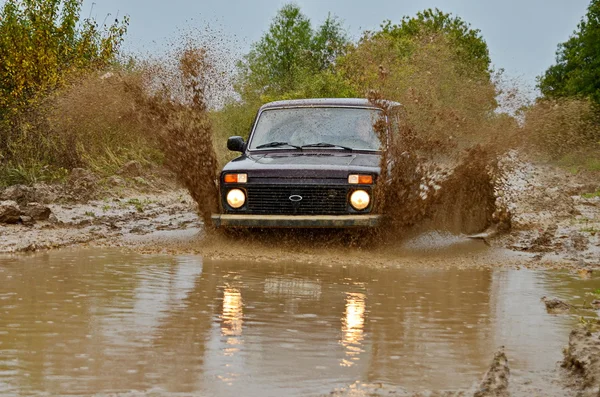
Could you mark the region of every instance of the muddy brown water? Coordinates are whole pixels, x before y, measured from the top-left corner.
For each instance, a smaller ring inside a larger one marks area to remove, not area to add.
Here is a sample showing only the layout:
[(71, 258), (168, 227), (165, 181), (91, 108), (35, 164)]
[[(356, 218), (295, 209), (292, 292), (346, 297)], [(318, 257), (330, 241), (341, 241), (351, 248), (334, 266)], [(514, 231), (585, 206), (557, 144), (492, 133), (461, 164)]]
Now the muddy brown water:
[(583, 303), (587, 293), (600, 288), (600, 277), (582, 280), (569, 273), (522, 270), (445, 270), (311, 264), (209, 261), (199, 256), (144, 255), (113, 249), (69, 249), (29, 255), (0, 257), (0, 395), (105, 395), (114, 393), (168, 395), (295, 396), (327, 394), (357, 382), (378, 383), (406, 391), (470, 389), (479, 382), (498, 346), (505, 346), (511, 369), (511, 380), (527, 384), (546, 381), (545, 377), (555, 369), (570, 330), (579, 317), (549, 315), (540, 301), (541, 296), (555, 296), (573, 303)]

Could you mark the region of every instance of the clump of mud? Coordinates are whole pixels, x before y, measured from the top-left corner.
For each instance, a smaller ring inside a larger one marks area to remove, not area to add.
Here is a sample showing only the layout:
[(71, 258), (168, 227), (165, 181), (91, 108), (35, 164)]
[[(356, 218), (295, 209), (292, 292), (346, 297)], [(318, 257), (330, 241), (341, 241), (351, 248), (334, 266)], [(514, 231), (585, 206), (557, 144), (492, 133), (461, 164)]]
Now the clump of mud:
[(568, 312), (573, 307), (562, 300), (555, 298), (548, 298), (544, 296), (540, 299), (545, 305), (547, 312), (553, 314)]
[(586, 397), (600, 397), (600, 330), (584, 327), (580, 327), (573, 330), (569, 337), (569, 343), (564, 353), (564, 358), (562, 363), (562, 367), (568, 370), (570, 386), (580, 391), (579, 396)]
[(509, 397), (508, 387), (510, 371), (507, 358), (503, 350), (501, 349), (494, 354), (494, 356), (491, 367), (485, 375), (477, 391), (475, 392), (474, 397)]

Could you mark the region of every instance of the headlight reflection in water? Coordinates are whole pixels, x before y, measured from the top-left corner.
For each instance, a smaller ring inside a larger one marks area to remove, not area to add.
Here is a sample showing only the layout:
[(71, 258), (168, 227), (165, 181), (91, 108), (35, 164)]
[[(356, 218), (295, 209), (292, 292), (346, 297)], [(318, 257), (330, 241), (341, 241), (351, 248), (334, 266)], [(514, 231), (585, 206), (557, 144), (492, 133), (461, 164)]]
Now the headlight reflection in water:
[(224, 288), (223, 305), (221, 329), (222, 334), (226, 336), (242, 336), (243, 316), (243, 303), (240, 291), (236, 288)]
[(359, 354), (364, 351), (361, 346), (364, 336), (365, 311), (366, 311), (365, 295), (361, 293), (347, 293), (346, 298), (345, 316), (342, 320), (342, 338), (341, 342), (346, 350), (346, 358), (341, 361), (340, 366), (352, 366), (359, 358)]

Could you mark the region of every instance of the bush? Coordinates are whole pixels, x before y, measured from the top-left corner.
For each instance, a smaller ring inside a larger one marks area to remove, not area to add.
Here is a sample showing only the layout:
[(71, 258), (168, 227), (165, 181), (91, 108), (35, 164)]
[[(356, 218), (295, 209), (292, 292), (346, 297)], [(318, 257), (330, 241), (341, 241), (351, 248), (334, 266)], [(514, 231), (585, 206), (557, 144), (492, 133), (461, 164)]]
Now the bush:
[(142, 123), (135, 107), (137, 92), (129, 88), (141, 84), (144, 78), (142, 71), (117, 71), (100, 74), (93, 73), (57, 93), (48, 99), (48, 121), (57, 157), (52, 159), (52, 163), (68, 168), (79, 167), (88, 168), (101, 174), (111, 175), (126, 162), (132, 160), (137, 160), (143, 163), (160, 161), (161, 157), (157, 143), (157, 132)]
[[(0, 9), (0, 100), (0, 184), (20, 179), (25, 182), (38, 179), (51, 180), (64, 173), (61, 168), (76, 162), (71, 154), (79, 149), (71, 145), (73, 141), (61, 142), (49, 117), (52, 111), (47, 98), (60, 88), (70, 84), (71, 79), (108, 67), (114, 61), (126, 30), (128, 19), (100, 28), (93, 19), (80, 20), (81, 0), (6, 0)], [(60, 110), (56, 112), (58, 118), (62, 117)]]
[(210, 113), (214, 128), (214, 138), (215, 149), (219, 165), (223, 166), (230, 160), (238, 156), (237, 154), (228, 150), (226, 144), (228, 137), (233, 136), (241, 136), (247, 140), (256, 115), (261, 103), (255, 102), (230, 102), (221, 109)]
[(122, 23), (117, 22), (101, 30), (93, 19), (87, 19), (80, 23), (81, 0), (6, 0), (0, 11), (0, 98), (0, 119), (5, 120), (17, 115), (35, 103), (36, 99), (61, 86), (70, 74), (77, 71), (97, 70), (105, 67), (114, 60), (127, 28), (128, 18), (124, 18)]
[(0, 183), (6, 184), (56, 180), (61, 178), (67, 170), (77, 167), (90, 169), (101, 175), (111, 175), (127, 161), (136, 160), (142, 163), (160, 162), (163, 156), (158, 149), (156, 133), (141, 121), (136, 109), (137, 93), (128, 88), (142, 83), (143, 73), (123, 70), (106, 73), (95, 72), (75, 80), (47, 97), (37, 105), (35, 110), (21, 117), (12, 130), (19, 132), (11, 137), (4, 152), (7, 157), (0, 168)]

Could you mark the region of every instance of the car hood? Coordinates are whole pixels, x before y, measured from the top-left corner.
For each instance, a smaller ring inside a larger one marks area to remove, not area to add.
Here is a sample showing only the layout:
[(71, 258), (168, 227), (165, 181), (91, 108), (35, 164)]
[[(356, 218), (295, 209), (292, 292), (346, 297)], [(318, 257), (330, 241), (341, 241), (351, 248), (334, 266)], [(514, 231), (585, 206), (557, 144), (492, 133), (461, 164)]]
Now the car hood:
[(347, 178), (348, 173), (363, 173), (378, 174), (380, 157), (378, 153), (321, 152), (311, 151), (301, 152), (267, 153), (244, 155), (230, 162), (224, 167), (223, 172), (248, 172), (250, 178), (270, 177), (293, 178)]

